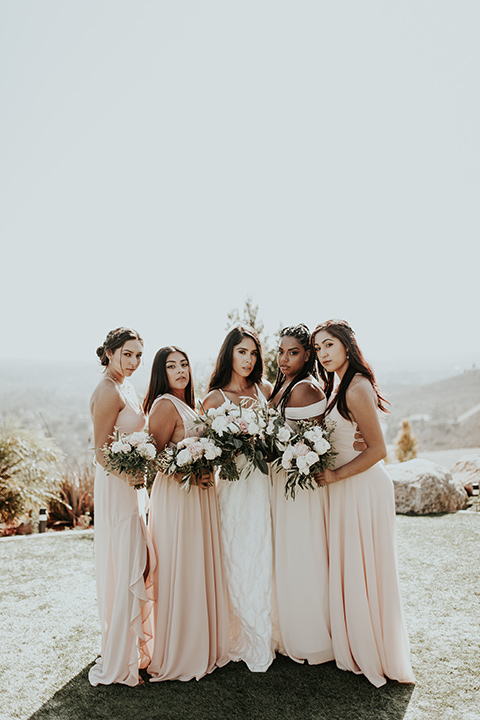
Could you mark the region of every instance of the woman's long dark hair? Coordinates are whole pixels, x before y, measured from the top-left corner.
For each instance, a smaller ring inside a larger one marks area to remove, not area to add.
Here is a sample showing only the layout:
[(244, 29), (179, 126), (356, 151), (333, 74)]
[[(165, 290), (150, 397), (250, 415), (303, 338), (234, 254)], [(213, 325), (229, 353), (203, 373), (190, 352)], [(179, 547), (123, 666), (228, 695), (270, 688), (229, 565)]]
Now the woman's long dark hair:
[(185, 351), (178, 347), (174, 346), (167, 346), (158, 350), (153, 361), (149, 385), (144, 401), (143, 406), (144, 412), (148, 414), (156, 398), (166, 393), (170, 393), (170, 388), (166, 369), (166, 365), (168, 357), (171, 353), (178, 352), (182, 354), (188, 362), (189, 374), (189, 382), (185, 389), (185, 402), (193, 409), (195, 405), (194, 389), (191, 368), (189, 359)]
[[(296, 384), (310, 375), (316, 376), (315, 365), (315, 354), (310, 344), (310, 332), (307, 326), (303, 324), (299, 324), (296, 326), (291, 326), (283, 328), (280, 333), (279, 338), (286, 337), (293, 337), (298, 340), (304, 349), (310, 352), (309, 356), (302, 369), (287, 386), (278, 405), (279, 412), (285, 417), (285, 409), (292, 391)], [(274, 397), (280, 389), (285, 380), (285, 375), (278, 369), (273, 390), (271, 394), (270, 398)]]
[(254, 368), (248, 377), (253, 383), (257, 383), (261, 381), (263, 374), (263, 360), (261, 344), (257, 334), (253, 329), (247, 326), (240, 325), (236, 325), (227, 334), (221, 347), (217, 358), (215, 367), (209, 382), (208, 388), (208, 392), (214, 389), (222, 389), (228, 386), (231, 380), (233, 369), (233, 351), (234, 347), (240, 344), (243, 339), (247, 337), (252, 339), (256, 346), (258, 354)]
[(329, 413), (336, 404), (340, 415), (351, 422), (351, 418), (346, 402), (346, 392), (355, 374), (360, 373), (369, 380), (376, 394), (379, 409), (385, 412), (389, 412), (387, 407), (388, 401), (380, 394), (372, 368), (365, 359), (357, 343), (354, 332), (345, 320), (331, 319), (318, 325), (312, 333), (311, 342), (313, 350), (315, 337), (318, 332), (325, 331), (342, 342), (347, 354), (349, 365), (338, 387), (337, 393), (331, 402), (330, 401), (333, 392), (335, 373), (326, 371), (317, 358), (317, 365), (320, 376), (324, 382), (328, 406), (325, 414)]

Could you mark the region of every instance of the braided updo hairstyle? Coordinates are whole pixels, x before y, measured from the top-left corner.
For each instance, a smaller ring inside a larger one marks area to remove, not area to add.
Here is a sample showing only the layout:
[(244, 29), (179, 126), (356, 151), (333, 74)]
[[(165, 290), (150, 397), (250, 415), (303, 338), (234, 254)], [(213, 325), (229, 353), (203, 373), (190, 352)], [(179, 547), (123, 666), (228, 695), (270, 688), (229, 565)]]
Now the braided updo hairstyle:
[(118, 349), (122, 347), (128, 340), (138, 340), (143, 346), (143, 341), (136, 330), (123, 327), (120, 327), (110, 331), (107, 335), (103, 345), (97, 348), (96, 353), (102, 365), (107, 367), (110, 361), (106, 351), (113, 353)]
[[(309, 350), (310, 354), (302, 369), (293, 379), (286, 388), (279, 403), (278, 408), (281, 414), (285, 417), (285, 409), (293, 389), (299, 381), (306, 378), (312, 374), (316, 378), (315, 363), (315, 355), (311, 348), (310, 341), (310, 332), (308, 327), (304, 324), (299, 324), (295, 326), (289, 326), (282, 329), (279, 335), (279, 338), (288, 336), (297, 339), (305, 350)], [(272, 399), (277, 393), (285, 380), (284, 374), (278, 368), (274, 387), (271, 396)]]

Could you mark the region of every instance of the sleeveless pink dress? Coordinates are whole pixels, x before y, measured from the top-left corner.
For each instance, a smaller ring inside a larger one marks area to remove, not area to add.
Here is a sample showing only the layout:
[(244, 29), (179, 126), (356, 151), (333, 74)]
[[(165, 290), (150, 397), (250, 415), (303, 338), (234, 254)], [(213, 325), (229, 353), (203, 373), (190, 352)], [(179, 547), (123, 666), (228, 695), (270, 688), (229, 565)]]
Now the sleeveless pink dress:
[[(395, 526), (395, 502), (392, 482), (382, 462), (359, 474), (329, 485), (329, 523), (328, 527), (330, 563), (329, 580), (332, 642), (337, 667), (364, 675), (377, 687), (383, 686), (388, 678), (404, 683), (415, 682), (410, 662), (409, 643), (403, 617), (397, 569)], [(356, 425), (343, 418), (335, 406), (328, 416), (337, 424), (330, 440), (337, 452), (336, 467), (344, 465), (360, 454), (353, 447)]]
[[(204, 489), (193, 486), (188, 493), (173, 479), (158, 472), (152, 488), (150, 504), (149, 529), (159, 563), (153, 574), (153, 583), (155, 604), (153, 613), (154, 639), (151, 661), (148, 670), (150, 681), (199, 679), (228, 662), (229, 632), (229, 608), (220, 537), (218, 510), (215, 487)], [(186, 437), (196, 435), (199, 428), (193, 424), (198, 414), (174, 395), (166, 394), (161, 398), (168, 398), (175, 406), (183, 421)]]
[[(102, 640), (101, 655), (89, 671), (89, 680), (92, 685), (118, 683), (134, 686), (139, 683), (139, 668), (146, 667), (149, 661), (147, 643), (151, 636), (149, 622), (152, 605), (147, 594), (148, 589), (143, 577), (149, 555), (150, 568), (155, 566), (153, 547), (138, 506), (138, 492), (125, 481), (111, 472), (107, 473), (97, 462), (94, 491), (95, 506), (94, 523), (94, 537), (97, 595)], [(120, 389), (125, 401), (125, 407), (119, 412), (115, 426), (122, 432), (130, 433), (142, 430), (145, 424), (145, 418), (132, 385), (126, 379)]]
[[(295, 499), (285, 497), (284, 489), (287, 476), (283, 468), (271, 470), (271, 480), (274, 562), (274, 632), (275, 649), (296, 661), (317, 664), (333, 660), (333, 653), (330, 629), (328, 574), (328, 550), (327, 531), (328, 509), (328, 489), (324, 488), (297, 490)], [(291, 421), (304, 420), (321, 415), (325, 411), (326, 399), (305, 407), (286, 407), (285, 418)]]

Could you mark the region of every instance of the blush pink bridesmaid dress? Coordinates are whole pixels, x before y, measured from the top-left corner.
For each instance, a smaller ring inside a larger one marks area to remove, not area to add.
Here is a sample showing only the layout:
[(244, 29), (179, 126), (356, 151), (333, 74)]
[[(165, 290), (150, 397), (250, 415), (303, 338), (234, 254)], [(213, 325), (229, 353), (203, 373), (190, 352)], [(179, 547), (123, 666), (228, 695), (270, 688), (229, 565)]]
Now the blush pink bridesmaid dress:
[[(94, 526), (94, 540), (98, 609), (101, 629), (101, 654), (89, 672), (89, 680), (92, 685), (118, 683), (134, 686), (142, 682), (138, 670), (147, 666), (149, 660), (147, 644), (151, 636), (149, 617), (152, 608), (151, 589), (145, 584), (144, 577), (148, 557), (150, 569), (155, 568), (155, 558), (151, 541), (139, 509), (138, 492), (125, 481), (111, 472), (107, 473), (97, 462), (94, 492), (95, 505)], [(145, 418), (132, 385), (126, 379), (123, 384), (118, 386), (125, 400), (125, 407), (119, 412), (115, 426), (122, 432), (129, 433), (142, 430), (145, 425)]]
[[(152, 490), (150, 504), (149, 529), (158, 560), (158, 564), (153, 574), (154, 601), (154, 638), (151, 661), (148, 670), (151, 681), (199, 679), (216, 668), (227, 664), (229, 643), (229, 607), (220, 536), (218, 510), (215, 487), (204, 489), (193, 486), (188, 493), (173, 479), (158, 472)], [(183, 421), (186, 437), (196, 435), (198, 430), (194, 423), (198, 416), (189, 406), (171, 394), (164, 394), (175, 406)]]
[[(387, 677), (402, 683), (414, 683), (414, 677), (410, 662), (409, 643), (403, 617), (397, 569), (395, 526), (395, 504), (393, 484), (382, 463), (378, 463), (366, 471), (328, 486), (329, 500), (329, 520), (328, 524), (330, 605), (332, 641), (336, 664), (341, 669), (365, 675), (376, 688), (384, 685)], [(356, 426), (342, 417), (335, 405), (328, 417), (337, 424), (330, 440), (337, 452), (336, 467), (344, 465), (360, 454), (353, 449)]]

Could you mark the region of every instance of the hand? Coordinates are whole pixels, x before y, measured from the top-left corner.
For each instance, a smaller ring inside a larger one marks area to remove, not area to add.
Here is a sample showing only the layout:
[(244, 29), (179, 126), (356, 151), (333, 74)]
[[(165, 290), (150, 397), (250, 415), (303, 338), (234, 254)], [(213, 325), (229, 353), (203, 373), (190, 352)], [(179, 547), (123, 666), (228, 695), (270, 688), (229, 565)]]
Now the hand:
[(204, 471), (201, 478), (200, 477), (197, 483), (198, 487), (199, 487), (203, 489), (207, 489), (213, 486), (214, 484), (214, 478), (213, 474), (208, 472)]
[(338, 479), (334, 470), (327, 469), (319, 473), (317, 473), (314, 478), (317, 483), (320, 487), (324, 487), (328, 485), (338, 481)]

